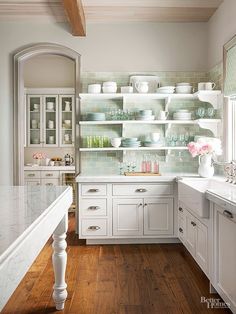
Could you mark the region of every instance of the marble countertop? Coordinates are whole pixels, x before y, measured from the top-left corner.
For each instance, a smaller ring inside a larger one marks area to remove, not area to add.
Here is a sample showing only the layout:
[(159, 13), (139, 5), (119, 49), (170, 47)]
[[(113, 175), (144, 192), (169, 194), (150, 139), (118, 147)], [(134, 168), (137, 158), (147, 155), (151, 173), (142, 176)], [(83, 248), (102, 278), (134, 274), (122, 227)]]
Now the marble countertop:
[(37, 166), (24, 166), (24, 170), (29, 171), (67, 171), (65, 170), (71, 171), (75, 171), (75, 166), (39, 166), (35, 165)]
[(175, 181), (176, 178), (181, 177), (195, 177), (193, 178), (200, 177), (196, 174), (182, 173), (166, 173), (160, 176), (135, 176), (115, 175), (105, 175), (101, 176), (97, 175), (92, 176), (82, 175), (78, 175), (76, 178), (76, 182), (83, 183), (101, 183), (105, 182), (109, 183), (114, 182), (144, 182), (171, 182)]
[(207, 189), (206, 194), (207, 199), (219, 205), (220, 206), (233, 212), (234, 215), (236, 215), (236, 186), (233, 185), (225, 182), (225, 184), (224, 182), (225, 188), (211, 188)]
[(58, 200), (72, 188), (64, 186), (29, 186), (0, 186), (0, 219), (1, 223), (0, 232), (0, 262), (8, 250), (12, 249), (12, 247), (20, 244), (22, 238), (25, 237), (27, 232), (32, 228), (46, 215)]

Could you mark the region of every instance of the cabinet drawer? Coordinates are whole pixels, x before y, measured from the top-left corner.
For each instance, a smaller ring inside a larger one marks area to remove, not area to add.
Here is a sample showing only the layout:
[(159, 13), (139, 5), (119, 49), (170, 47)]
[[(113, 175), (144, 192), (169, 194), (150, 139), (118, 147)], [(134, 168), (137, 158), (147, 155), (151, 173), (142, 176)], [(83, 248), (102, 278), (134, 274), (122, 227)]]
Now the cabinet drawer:
[(82, 196), (106, 196), (107, 194), (107, 185), (103, 184), (90, 185), (88, 184), (82, 184), (81, 186), (81, 190)]
[(54, 186), (58, 186), (59, 184), (59, 179), (41, 179), (41, 185)]
[(81, 222), (81, 235), (84, 236), (92, 237), (101, 236), (107, 236), (107, 220), (105, 219), (82, 219)]
[(173, 194), (173, 185), (171, 184), (160, 184), (156, 185), (152, 184), (133, 184), (129, 185), (123, 184), (114, 184), (113, 187), (113, 195), (116, 196), (156, 196), (161, 194), (162, 195), (168, 195)]
[(180, 215), (179, 214), (178, 221), (178, 236), (182, 243), (183, 242), (184, 244), (184, 236), (185, 230), (184, 217)]
[(79, 208), (81, 217), (82, 216), (106, 216), (107, 214), (107, 200), (105, 199), (97, 199), (94, 198), (90, 199), (81, 199), (80, 202), (80, 206)]
[(24, 185), (34, 185), (32, 186), (36, 185), (40, 185), (41, 184), (41, 180), (39, 179), (25, 179), (24, 181)]
[(24, 171), (24, 176), (25, 178), (34, 179), (40, 179), (40, 171)]
[(56, 178), (58, 179), (60, 174), (59, 171), (41, 171), (41, 178), (45, 179)]

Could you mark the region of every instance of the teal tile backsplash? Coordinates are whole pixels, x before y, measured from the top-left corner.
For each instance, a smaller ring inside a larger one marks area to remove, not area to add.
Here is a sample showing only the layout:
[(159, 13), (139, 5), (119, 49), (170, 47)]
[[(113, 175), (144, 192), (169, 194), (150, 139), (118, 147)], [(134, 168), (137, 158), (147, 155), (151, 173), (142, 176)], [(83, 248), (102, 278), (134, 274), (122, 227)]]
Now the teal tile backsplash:
[[(161, 85), (173, 85), (179, 82), (187, 82), (192, 84), (196, 91), (198, 82), (214, 81), (217, 85), (217, 89), (221, 89), (222, 85), (222, 66), (220, 63), (209, 72), (147, 72), (143, 73), (105, 72), (83, 72), (81, 75), (81, 91), (86, 94), (88, 84), (97, 83), (101, 83), (105, 81), (117, 81), (118, 88), (128, 85), (130, 76), (135, 75), (156, 75), (160, 77)], [(81, 174), (86, 175), (115, 175), (119, 174), (119, 162), (123, 162), (136, 161), (137, 166), (136, 171), (140, 171), (141, 164), (143, 157), (147, 152), (140, 151), (132, 152), (118, 152), (81, 152)], [(152, 109), (155, 115), (164, 108), (164, 101), (160, 100), (150, 100), (146, 101), (140, 100), (131, 101), (123, 105), (121, 99), (114, 99), (110, 100), (95, 100), (97, 101), (85, 100), (82, 101), (81, 110), (82, 117), (85, 117), (87, 112), (107, 112), (119, 109), (128, 109), (131, 111), (136, 111), (143, 108)], [(187, 151), (159, 151), (157, 152), (151, 152), (152, 159), (157, 154), (160, 164), (160, 172), (164, 173), (177, 172), (186, 172), (188, 173), (197, 172), (198, 164), (198, 158), (193, 159)], [(118, 137), (122, 136), (122, 126), (112, 126), (100, 125), (102, 126), (81, 126), (81, 145), (86, 145), (86, 136), (93, 135), (113, 137)], [(140, 125), (126, 126), (123, 130), (123, 136), (129, 137), (134, 136), (138, 136), (141, 140), (151, 132), (160, 131), (164, 141), (165, 125), (145, 125)], [(197, 101), (183, 101), (177, 100), (171, 102), (168, 109), (170, 113), (169, 118), (172, 118), (173, 112), (177, 109), (186, 109), (190, 110), (195, 118), (196, 108), (200, 107), (209, 108), (210, 104)], [(196, 135), (203, 135), (212, 136), (211, 132), (207, 130), (201, 129), (197, 126), (175, 126), (169, 131), (174, 132), (187, 132)], [(218, 118), (221, 113), (217, 113)]]

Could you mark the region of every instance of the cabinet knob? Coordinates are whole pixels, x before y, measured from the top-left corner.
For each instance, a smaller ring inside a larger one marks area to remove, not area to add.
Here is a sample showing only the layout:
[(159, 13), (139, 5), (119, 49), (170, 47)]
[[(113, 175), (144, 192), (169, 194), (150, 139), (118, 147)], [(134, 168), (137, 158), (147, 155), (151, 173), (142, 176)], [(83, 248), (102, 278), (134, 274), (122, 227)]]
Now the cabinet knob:
[(47, 186), (53, 186), (53, 183), (46, 183)]
[(88, 209), (91, 210), (97, 210), (101, 208), (98, 206), (89, 206)]
[(228, 210), (224, 210), (223, 213), (223, 215), (227, 217), (228, 218), (232, 219), (233, 218), (233, 214), (229, 211)]
[(182, 212), (183, 212), (183, 208), (181, 207), (179, 207), (179, 211)]
[(34, 174), (30, 173), (32, 174), (28, 174), (28, 177), (34, 177), (36, 175)]
[(147, 190), (143, 188), (138, 188), (140, 189), (136, 189), (136, 192), (142, 193), (147, 192)]
[(179, 228), (179, 232), (182, 233), (183, 233), (183, 229), (181, 228)]
[(148, 206), (147, 202), (146, 204), (145, 202), (144, 207)]
[(53, 176), (53, 174), (51, 173), (47, 173), (46, 176), (49, 177)]
[(88, 192), (92, 193), (99, 192), (99, 189), (94, 189), (96, 188), (92, 189), (89, 189)]
[(140, 203), (139, 202), (138, 207), (140, 207), (144, 204)]
[(194, 226), (196, 226), (196, 223), (192, 221), (191, 222), (192, 226), (196, 227)]
[(88, 229), (94, 231), (101, 229), (99, 226), (89, 226)]

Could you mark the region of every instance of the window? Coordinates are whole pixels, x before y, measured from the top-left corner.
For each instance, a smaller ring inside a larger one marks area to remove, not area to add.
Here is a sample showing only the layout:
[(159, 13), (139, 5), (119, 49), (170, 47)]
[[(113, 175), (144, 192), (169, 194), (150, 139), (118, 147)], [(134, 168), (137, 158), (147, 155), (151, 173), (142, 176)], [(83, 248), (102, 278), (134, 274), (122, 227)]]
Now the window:
[(226, 96), (224, 111), (224, 136), (225, 152), (225, 156), (227, 160), (236, 160), (236, 36), (224, 46), (224, 96)]

